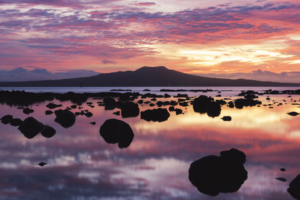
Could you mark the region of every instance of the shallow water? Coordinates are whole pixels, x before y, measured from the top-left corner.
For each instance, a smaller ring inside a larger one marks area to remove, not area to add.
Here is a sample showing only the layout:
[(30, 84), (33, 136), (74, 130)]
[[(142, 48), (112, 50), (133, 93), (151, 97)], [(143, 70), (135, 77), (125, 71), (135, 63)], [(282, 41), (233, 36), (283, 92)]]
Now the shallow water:
[[(0, 123), (1, 138), (0, 143), (0, 194), (2, 199), (106, 199), (205, 199), (230, 200), (241, 199), (245, 200), (260, 199), (268, 200), (281, 199), (293, 199), (287, 191), (288, 185), (300, 172), (300, 129), (299, 116), (291, 116), (286, 113), (293, 111), (300, 112), (299, 105), (291, 105), (291, 98), (299, 103), (300, 95), (269, 95), (271, 100), (267, 102), (265, 95), (258, 98), (264, 103), (282, 102), (283, 106), (276, 106), (246, 107), (239, 109), (223, 106), (220, 116), (212, 118), (205, 114), (195, 113), (192, 106), (185, 107), (175, 106), (184, 110), (184, 114), (176, 115), (173, 111), (167, 121), (161, 122), (148, 122), (138, 117), (125, 119), (112, 113), (120, 109), (104, 110), (104, 106), (97, 106), (98, 100), (88, 99), (96, 106), (92, 108), (84, 103), (83, 110), (87, 109), (93, 113), (93, 117), (77, 116), (75, 125), (67, 129), (54, 122), (55, 115), (45, 115), (49, 101), (33, 106), (34, 113), (27, 115), (15, 107), (0, 105), (0, 117), (9, 114), (22, 119), (32, 116), (44, 124), (50, 125), (56, 129), (57, 133), (50, 139), (45, 138), (40, 134), (32, 139), (28, 139), (15, 127)], [(235, 148), (244, 152), (247, 156), (247, 160), (244, 166), (248, 173), (248, 178), (236, 193), (221, 193), (215, 197), (200, 193), (190, 182), (188, 178), (188, 171), (191, 163), (196, 160), (209, 155), (218, 155), (221, 151)], [(117, 144), (107, 144), (99, 133), (99, 129), (105, 120), (114, 118), (126, 121), (131, 127), (135, 136), (129, 147), (124, 149), (119, 149)], [(241, 88), (216, 88), (217, 91), (204, 94), (210, 96), (215, 96), (218, 90), (234, 90), (229, 92), (222, 91), (222, 98), (231, 96), (232, 100), (240, 97), (235, 96)], [(54, 103), (64, 104), (62, 108), (72, 105), (70, 101), (60, 102), (54, 99)], [(142, 110), (157, 108), (144, 104), (138, 107)], [(221, 120), (222, 116), (232, 116), (232, 121), (228, 122)], [(46, 166), (42, 167), (35, 165), (42, 161), (47, 162)], [(277, 181), (278, 177), (286, 178), (287, 182)], [(189, 96), (198, 96), (204, 93), (194, 93)], [(279, 171), (282, 167), (287, 168), (286, 172)], [(77, 107), (72, 112), (80, 111)], [(96, 125), (88, 124), (96, 121)], [(157, 100), (170, 100), (157, 98)], [(297, 88), (287, 88), (293, 90)], [(168, 93), (174, 95), (177, 93)]]

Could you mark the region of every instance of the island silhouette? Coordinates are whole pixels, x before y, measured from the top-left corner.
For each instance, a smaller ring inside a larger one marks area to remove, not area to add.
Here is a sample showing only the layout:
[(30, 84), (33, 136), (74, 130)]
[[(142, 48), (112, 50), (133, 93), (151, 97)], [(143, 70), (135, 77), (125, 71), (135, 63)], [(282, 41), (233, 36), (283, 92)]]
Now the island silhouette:
[(163, 66), (156, 67), (142, 67), (134, 71), (123, 71), (108, 73), (102, 73), (98, 75), (89, 77), (55, 80), (29, 81), (24, 81), (20, 82), (16, 81), (8, 82), (0, 82), (0, 87), (99, 87), (103, 86), (108, 87), (139, 87), (146, 86), (144, 87), (171, 86), (183, 87), (192, 86), (300, 86), (300, 83), (285, 83), (264, 81), (260, 81), (241, 79), (228, 79), (212, 78), (188, 74), (169, 69)]

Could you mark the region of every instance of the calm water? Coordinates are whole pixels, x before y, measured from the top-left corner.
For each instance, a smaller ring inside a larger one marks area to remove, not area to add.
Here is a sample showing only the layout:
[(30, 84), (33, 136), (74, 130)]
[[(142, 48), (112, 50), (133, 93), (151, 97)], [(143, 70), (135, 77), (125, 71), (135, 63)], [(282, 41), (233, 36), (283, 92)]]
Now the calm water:
[[(223, 106), (219, 117), (212, 118), (205, 114), (195, 113), (192, 106), (185, 107), (175, 106), (184, 110), (184, 114), (176, 115), (173, 111), (166, 122), (148, 122), (137, 117), (124, 119), (112, 113), (120, 109), (104, 110), (104, 106), (97, 106), (98, 100), (88, 99), (96, 106), (92, 108), (84, 103), (83, 110), (87, 109), (93, 113), (93, 117), (77, 116), (75, 125), (67, 129), (54, 122), (55, 115), (45, 115), (49, 101), (33, 106), (34, 113), (27, 115), (15, 107), (0, 105), (0, 117), (9, 114), (22, 119), (32, 116), (44, 124), (54, 127), (57, 132), (55, 136), (49, 139), (45, 138), (40, 134), (32, 139), (27, 139), (15, 126), (0, 124), (0, 132), (1, 136), (0, 145), (0, 199), (19, 199), (38, 200), (42, 199), (109, 200), (129, 199), (134, 200), (155, 199), (160, 200), (164, 199), (243, 200), (256, 200), (293, 199), (287, 192), (288, 185), (300, 172), (300, 129), (299, 116), (291, 116), (286, 113), (293, 111), (300, 112), (299, 105), (290, 104), (295, 100), (299, 103), (300, 95), (269, 95), (271, 100), (267, 102), (265, 95), (258, 98), (264, 104), (283, 103), (283, 106), (275, 106), (247, 107), (240, 109)], [(220, 151), (231, 149), (235, 148), (244, 152), (247, 156), (247, 160), (244, 166), (248, 173), (248, 178), (237, 193), (221, 193), (215, 197), (200, 193), (190, 182), (188, 178), (188, 171), (191, 163), (196, 160), (209, 155), (219, 155)], [(99, 130), (104, 121), (111, 118), (115, 118), (125, 121), (130, 125), (135, 135), (133, 141), (127, 149), (119, 149), (117, 144), (107, 144), (99, 134)], [(207, 93), (179, 92), (193, 96), (198, 96), (202, 94), (215, 97), (218, 90), (233, 90), (231, 91), (222, 91), (220, 99), (231, 96), (233, 100), (240, 97), (235, 96), (242, 90), (252, 89), (258, 91), (271, 88), (211, 88), (216, 91)], [(26, 91), (42, 92), (91, 92), (108, 91), (113, 88), (19, 88)], [(60, 102), (54, 99), (54, 103), (63, 104), (62, 109), (72, 105), (70, 101)], [(138, 107), (142, 110), (157, 108), (144, 104)], [(221, 120), (222, 116), (232, 116), (232, 121), (228, 122)], [(49, 163), (43, 167), (35, 165), (42, 161)], [(144, 88), (123, 88), (141, 92)], [(159, 94), (159, 88), (150, 88), (151, 92)], [(299, 88), (277, 88), (272, 89), (282, 90), (289, 89), (295, 90)], [(286, 178), (287, 182), (277, 181), (278, 177)], [(285, 172), (279, 171), (282, 167), (287, 168)], [(77, 108), (71, 112), (81, 111)], [(88, 124), (96, 121), (96, 125)], [(158, 98), (157, 100), (172, 100)], [(168, 93), (172, 96), (177, 93)], [(195, 89), (208, 89), (198, 87)]]

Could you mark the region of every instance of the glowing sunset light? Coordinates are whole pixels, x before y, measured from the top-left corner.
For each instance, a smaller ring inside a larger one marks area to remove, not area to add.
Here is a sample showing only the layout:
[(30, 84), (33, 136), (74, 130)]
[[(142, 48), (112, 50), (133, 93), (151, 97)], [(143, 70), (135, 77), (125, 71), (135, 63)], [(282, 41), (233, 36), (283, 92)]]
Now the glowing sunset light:
[(0, 47), (0, 70), (11, 70), (21, 67), (25, 69), (45, 69), (53, 73), (63, 70), (91, 70), (102, 73), (118, 71), (135, 70), (143, 66), (165, 66), (169, 68), (187, 73), (196, 73), (208, 74), (216, 71), (231, 73), (250, 73), (256, 70), (267, 70), (274, 73), (291, 72), (296, 72), (300, 62), (299, 45), (300, 36), (299, 21), (300, 4), (296, 1), (287, 2), (274, 0), (269, 2), (249, 0), (240, 0), (230, 3), (226, 1), (204, 1), (198, 2), (193, 0), (183, 1), (156, 0), (150, 1), (105, 0), (68, 2), (60, 0), (52, 2), (48, 1), (16, 0), (11, 1), (5, 0), (0, 3)]

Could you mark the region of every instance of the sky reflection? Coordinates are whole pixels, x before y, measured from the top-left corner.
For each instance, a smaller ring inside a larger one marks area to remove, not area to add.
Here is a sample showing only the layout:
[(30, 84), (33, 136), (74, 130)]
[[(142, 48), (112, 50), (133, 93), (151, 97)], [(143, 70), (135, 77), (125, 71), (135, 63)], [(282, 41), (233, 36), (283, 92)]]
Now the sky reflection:
[[(175, 106), (184, 110), (184, 114), (176, 115), (173, 111), (167, 121), (161, 123), (155, 122), (148, 122), (137, 117), (124, 119), (111, 113), (118, 110), (105, 111), (103, 107), (96, 106), (99, 100), (88, 100), (94, 102), (95, 108), (90, 108), (84, 103), (83, 110), (87, 109), (93, 113), (93, 117), (78, 116), (75, 125), (67, 129), (54, 122), (55, 115), (45, 115), (47, 102), (32, 106), (35, 112), (27, 116), (21, 110), (1, 104), (1, 117), (10, 114), (23, 120), (29, 116), (33, 116), (45, 125), (50, 125), (56, 129), (56, 135), (49, 139), (45, 138), (40, 134), (30, 140), (24, 137), (16, 127), (0, 123), (1, 136), (0, 147), (1, 168), (0, 179), (0, 194), (2, 199), (85, 199), (204, 199), (230, 200), (237, 199), (293, 199), (286, 191), (290, 182), (300, 173), (300, 162), (299, 158), (300, 146), (300, 131), (299, 116), (292, 117), (286, 113), (293, 111), (300, 112), (300, 108), (296, 105), (291, 105), (288, 96), (271, 96), (271, 101), (281, 102), (285, 98), (288, 103), (281, 106), (274, 105), (272, 110), (269, 106), (253, 107), (246, 107), (242, 109), (230, 108), (223, 105), (220, 116), (213, 118), (194, 112), (192, 106), (186, 108)], [(219, 151), (235, 148), (244, 152), (247, 156), (245, 167), (248, 172), (248, 178), (238, 192), (229, 194), (222, 193), (215, 198), (198, 192), (188, 179), (188, 169), (193, 161), (208, 155), (219, 155)], [(134, 139), (128, 148), (120, 149), (114, 144), (107, 144), (99, 134), (99, 130), (104, 121), (111, 118), (116, 118), (124, 121), (130, 125), (135, 135)], [(63, 109), (73, 104), (69, 101), (61, 102), (56, 100), (52, 102), (63, 104)], [(227, 122), (220, 119), (224, 116), (231, 116), (233, 121)], [(280, 182), (274, 178), (285, 177), (288, 182)], [(139, 107), (141, 111), (151, 108), (145, 104)], [(47, 163), (46, 167), (41, 167), (36, 164), (42, 161)], [(261, 96), (260, 100), (267, 104), (266, 96)], [(286, 172), (279, 171), (282, 167), (287, 168)], [(95, 121), (96, 125), (88, 124)], [(77, 107), (74, 111), (79, 111)]]

